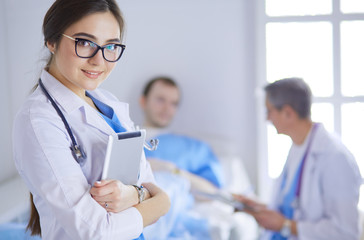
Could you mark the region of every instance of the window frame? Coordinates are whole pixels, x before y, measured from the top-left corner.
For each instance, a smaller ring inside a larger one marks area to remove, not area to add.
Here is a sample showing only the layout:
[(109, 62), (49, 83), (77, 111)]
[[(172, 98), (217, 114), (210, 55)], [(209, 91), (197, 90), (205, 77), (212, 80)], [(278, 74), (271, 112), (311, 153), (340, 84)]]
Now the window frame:
[[(258, 161), (258, 195), (265, 201), (269, 201), (274, 178), (270, 178), (268, 174), (268, 151), (267, 126), (264, 102), (264, 96), (262, 88), (268, 83), (267, 79), (266, 46), (266, 24), (272, 22), (279, 22), (283, 23), (294, 22), (307, 22), (326, 21), (332, 23), (332, 28), (333, 40), (332, 44), (333, 48), (333, 95), (328, 97), (313, 97), (313, 103), (329, 103), (333, 105), (334, 117), (333, 122), (335, 131), (340, 137), (342, 132), (341, 111), (342, 104), (349, 103), (360, 102), (364, 103), (364, 96), (357, 96), (353, 97), (343, 96), (341, 92), (341, 31), (340, 26), (342, 21), (347, 21), (364, 20), (364, 13), (342, 13), (340, 10), (340, 0), (332, 0), (332, 13), (327, 15), (287, 16), (267, 16), (265, 9), (265, 0), (256, 2), (257, 23), (256, 34), (257, 43), (256, 48), (257, 64), (256, 64), (257, 88), (257, 92), (261, 92), (257, 96), (257, 127), (258, 141), (257, 145), (259, 150), (257, 153)], [(363, 177), (363, 182), (364, 184), (364, 175)]]

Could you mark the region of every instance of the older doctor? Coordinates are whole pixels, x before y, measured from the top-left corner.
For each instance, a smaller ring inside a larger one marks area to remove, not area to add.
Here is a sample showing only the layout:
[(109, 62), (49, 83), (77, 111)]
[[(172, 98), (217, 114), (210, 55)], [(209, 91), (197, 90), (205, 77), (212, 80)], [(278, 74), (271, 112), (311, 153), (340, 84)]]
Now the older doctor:
[(248, 211), (266, 231), (261, 239), (268, 239), (333, 240), (359, 240), (359, 219), (357, 207), (361, 178), (356, 161), (341, 141), (328, 133), (322, 124), (312, 122), (310, 117), (311, 101), (311, 92), (308, 86), (302, 79), (294, 78), (280, 80), (266, 86), (266, 98), (267, 118), (273, 123), (278, 133), (288, 135), (293, 141), (285, 166), (277, 182), (272, 203), (268, 207), (254, 200), (241, 196), (236, 197), (247, 205), (252, 207), (255, 211)]
[(124, 184), (117, 180), (104, 180), (100, 182), (108, 137), (117, 133), (134, 129), (133, 122), (129, 119), (128, 105), (120, 102), (110, 93), (97, 87), (109, 76), (122, 54), (125, 46), (121, 44), (124, 22), (115, 0), (56, 0), (46, 14), (43, 23), (43, 29), (45, 44), (52, 54), (46, 67), (41, 74), (38, 86), (26, 101), (18, 113), (14, 123), (13, 138), (15, 165), (32, 194), (34, 203), (31, 218), (28, 226), (34, 234), (42, 235), (42, 239), (144, 239), (142, 232), (144, 227), (154, 222), (168, 211), (169, 201), (168, 196), (154, 184), (154, 179), (149, 165), (143, 155), (138, 183), (134, 186)]

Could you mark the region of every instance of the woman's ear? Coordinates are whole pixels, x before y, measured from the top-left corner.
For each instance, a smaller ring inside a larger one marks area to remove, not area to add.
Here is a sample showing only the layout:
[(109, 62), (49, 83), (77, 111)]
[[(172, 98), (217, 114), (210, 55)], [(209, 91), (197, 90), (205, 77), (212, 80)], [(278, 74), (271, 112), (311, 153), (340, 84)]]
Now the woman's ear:
[(48, 40), (47, 43), (47, 47), (50, 51), (53, 55), (54, 54), (56, 49), (56, 43), (50, 43)]

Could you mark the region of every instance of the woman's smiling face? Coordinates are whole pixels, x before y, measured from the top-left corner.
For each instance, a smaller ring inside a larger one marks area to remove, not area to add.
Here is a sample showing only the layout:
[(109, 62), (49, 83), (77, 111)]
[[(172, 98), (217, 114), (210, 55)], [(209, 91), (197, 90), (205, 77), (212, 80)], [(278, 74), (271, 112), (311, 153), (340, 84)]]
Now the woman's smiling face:
[[(75, 51), (75, 41), (64, 36), (62, 36), (58, 45), (48, 43), (47, 46), (54, 55), (48, 71), (52, 75), (64, 85), (82, 98), (85, 96), (85, 90), (94, 90), (107, 78), (115, 66), (116, 62), (109, 62), (104, 59), (100, 49), (93, 58), (82, 58), (78, 57)], [(120, 43), (120, 27), (115, 17), (109, 12), (102, 12), (88, 15), (75, 23), (65, 30), (64, 34), (74, 38), (80, 38), (90, 40), (101, 46), (112, 43)]]

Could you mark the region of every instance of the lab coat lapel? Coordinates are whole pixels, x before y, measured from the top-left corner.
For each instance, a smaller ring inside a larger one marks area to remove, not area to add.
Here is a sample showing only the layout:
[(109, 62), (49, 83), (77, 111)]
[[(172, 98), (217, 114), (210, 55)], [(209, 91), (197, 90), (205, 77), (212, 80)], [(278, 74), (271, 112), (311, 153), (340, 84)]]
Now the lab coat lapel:
[[(88, 124), (98, 129), (108, 135), (116, 134), (113, 130), (104, 120), (97, 111), (90, 106), (70, 90), (62, 84), (46, 71), (44, 70), (42, 73), (41, 77), (44, 84), (50, 94), (63, 110), (69, 115), (74, 117), (77, 116), (81, 117)], [(82, 115), (78, 115), (79, 112)]]
[[(68, 115), (72, 115), (81, 117), (87, 124), (96, 128), (108, 135), (116, 135), (115, 131), (111, 128), (98, 112), (90, 106), (84, 101), (57, 80), (50, 74), (44, 70), (42, 71), (41, 78), (45, 86), (50, 94), (59, 105)], [(132, 124), (130, 124), (131, 120), (124, 117), (124, 116), (128, 116), (128, 109), (127, 104), (114, 101), (110, 100), (103, 95), (100, 91), (96, 90), (94, 91), (90, 91), (96, 93), (104, 103), (112, 107), (117, 114), (121, 123), (127, 125), (123, 127), (125, 127), (129, 132), (132, 128)], [(79, 112), (82, 115), (78, 115)]]
[(308, 195), (312, 194), (310, 190), (313, 186), (312, 183), (316, 168), (317, 164), (317, 157), (320, 153), (322, 150), (320, 147), (321, 143), (320, 143), (322, 136), (323, 128), (322, 124), (316, 123), (318, 124), (317, 129), (314, 136), (313, 137), (311, 149), (307, 157), (304, 168), (303, 173), (302, 179), (301, 194), (300, 204), (305, 205), (307, 205), (309, 200)]
[(104, 133), (108, 135), (113, 135), (117, 134), (115, 132), (107, 123), (97, 111), (89, 106), (84, 106), (83, 109), (85, 111), (81, 111), (84, 115), (86, 123), (89, 125), (94, 127), (98, 129)]
[(95, 90), (90, 92), (92, 95), (101, 101), (105, 104), (111, 107), (114, 111), (123, 127), (128, 131), (133, 131), (134, 129), (134, 125), (130, 118), (129, 117), (129, 106), (127, 103), (121, 102), (115, 99), (114, 101), (111, 97), (106, 97), (101, 90)]
[(128, 114), (128, 106), (126, 103), (123, 107), (119, 102), (112, 101), (108, 101), (108, 105), (113, 108), (114, 112), (117, 116), (118, 117), (120, 122), (124, 128), (128, 131), (132, 131), (133, 129), (133, 124), (129, 118), (126, 118), (126, 116), (130, 116)]

